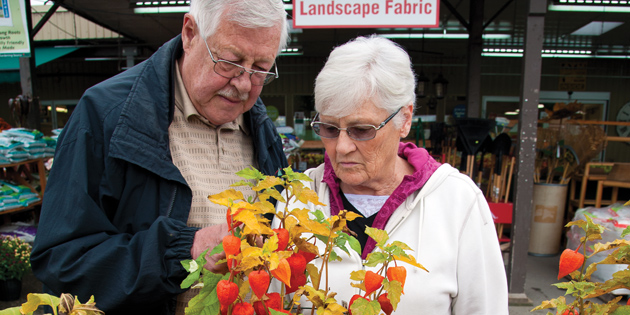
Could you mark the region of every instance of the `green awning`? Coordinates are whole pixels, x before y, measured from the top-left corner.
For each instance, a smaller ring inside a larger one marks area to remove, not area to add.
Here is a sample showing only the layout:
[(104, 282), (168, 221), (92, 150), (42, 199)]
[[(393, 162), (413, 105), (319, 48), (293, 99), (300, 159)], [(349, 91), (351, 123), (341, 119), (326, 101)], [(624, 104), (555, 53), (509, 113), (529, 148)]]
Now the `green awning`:
[[(19, 67), (19, 57), (0, 57), (0, 83), (20, 82)], [(35, 47), (35, 58), (36, 66), (38, 66), (68, 54), (78, 49), (78, 47)]]

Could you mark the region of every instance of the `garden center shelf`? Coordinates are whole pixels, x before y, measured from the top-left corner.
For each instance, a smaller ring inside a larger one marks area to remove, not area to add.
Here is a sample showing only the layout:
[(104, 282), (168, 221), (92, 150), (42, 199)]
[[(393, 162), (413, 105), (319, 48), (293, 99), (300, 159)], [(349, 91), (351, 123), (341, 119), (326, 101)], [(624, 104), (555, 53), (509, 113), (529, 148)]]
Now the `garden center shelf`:
[[(4, 164), (0, 164), (0, 179), (9, 182), (28, 187), (31, 191), (39, 196), (39, 201), (30, 202), (27, 206), (23, 206), (0, 211), (0, 216), (4, 217), (5, 224), (11, 219), (7, 214), (16, 213), (23, 211), (32, 210), (42, 204), (44, 191), (46, 186), (46, 171), (44, 163), (49, 157), (44, 158), (31, 159), (19, 162)], [(40, 188), (39, 191), (30, 183), (36, 179), (33, 174), (36, 171), (38, 175)]]

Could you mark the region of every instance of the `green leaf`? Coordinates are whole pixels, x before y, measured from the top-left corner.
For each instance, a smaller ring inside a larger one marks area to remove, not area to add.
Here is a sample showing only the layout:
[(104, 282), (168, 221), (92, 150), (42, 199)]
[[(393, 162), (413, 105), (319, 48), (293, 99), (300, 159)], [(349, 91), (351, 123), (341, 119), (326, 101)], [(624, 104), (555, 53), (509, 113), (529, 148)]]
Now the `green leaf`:
[(27, 296), (27, 302), (22, 305), (22, 310), (29, 314), (33, 313), (39, 306), (43, 305), (50, 306), (53, 310), (55, 315), (57, 314), (57, 309), (60, 303), (60, 299), (57, 297), (49, 294), (29, 293)]
[(359, 255), (361, 255), (361, 246), (359, 241), (354, 237), (346, 234), (345, 238), (346, 238), (351, 248)]
[[(207, 261), (205, 257), (209, 249), (207, 249), (201, 253), (197, 259), (193, 260), (189, 260), (181, 261), (181, 263), (186, 270), (190, 273), (182, 282), (179, 286), (183, 289), (189, 288), (191, 286), (200, 279), (201, 272)], [(222, 253), (223, 249), (222, 244), (219, 244), (220, 248)]]
[(317, 211), (311, 212), (315, 217), (317, 221), (321, 223), (322, 222), (326, 219), (322, 211), (318, 209)]
[[(22, 315), (22, 313), (20, 311), (20, 306), (6, 309), (0, 311), (0, 315)], [(30, 313), (26, 313), (26, 315), (31, 315), (34, 313), (32, 312), (28, 312)]]
[(225, 275), (216, 274), (209, 272), (204, 272), (202, 279), (204, 286), (197, 295), (190, 300), (185, 310), (186, 315), (187, 314), (215, 315), (220, 313), (220, 306), (216, 292), (216, 284), (222, 279), (229, 279), (229, 273)]
[(329, 261), (342, 261), (342, 259), (337, 255), (335, 251), (331, 251), (329, 257)]
[(388, 297), (391, 303), (394, 310), (396, 310), (401, 297), (402, 291), (402, 286), (401, 282), (395, 280), (390, 282), (386, 280), (385, 278), (383, 282), (384, 284), (384, 288), (387, 292), (388, 293)]
[(271, 315), (285, 315), (287, 314), (279, 311), (277, 311), (271, 308), (268, 308), (268, 312), (269, 311)]
[(378, 301), (369, 301), (362, 297), (355, 300), (350, 307), (350, 309), (353, 314), (370, 315), (378, 315), (381, 310), (380, 305)]
[(366, 227), (365, 233), (377, 242), (377, 246), (381, 247), (385, 245), (389, 238), (388, 233), (383, 230), (378, 229), (369, 227)]
[(378, 265), (387, 261), (388, 261), (388, 257), (389, 256), (384, 253), (380, 252), (373, 252), (368, 255), (365, 263), (364, 264), (365, 266), (374, 267)]
[(266, 176), (256, 169), (254, 167), (250, 166), (250, 168), (247, 168), (237, 172), (236, 173), (237, 176), (247, 179), (259, 180), (263, 180)]
[(630, 315), (630, 306), (626, 305), (618, 308), (609, 315)]
[(298, 172), (294, 172), (291, 168), (292, 167), (288, 167), (284, 169), (285, 175), (282, 176), (287, 179), (287, 181), (291, 182), (296, 181), (308, 181), (308, 182), (312, 181), (312, 179), (303, 173)]

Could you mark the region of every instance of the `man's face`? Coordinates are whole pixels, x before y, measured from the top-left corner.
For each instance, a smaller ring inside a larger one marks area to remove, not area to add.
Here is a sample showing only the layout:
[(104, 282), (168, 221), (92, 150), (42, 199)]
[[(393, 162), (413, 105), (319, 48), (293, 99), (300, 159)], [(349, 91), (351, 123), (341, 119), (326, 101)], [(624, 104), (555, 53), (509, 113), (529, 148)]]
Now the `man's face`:
[(207, 38), (207, 48), (192, 17), (185, 15), (182, 37), (184, 50), (184, 55), (180, 60), (180, 67), (182, 78), (188, 94), (198, 113), (217, 126), (232, 121), (241, 114), (251, 109), (261, 92), (262, 86), (251, 85), (250, 74), (246, 72), (239, 76), (231, 79), (225, 78), (214, 71), (215, 64), (212, 60), (208, 51), (208, 47), (216, 60), (223, 59), (240, 65), (248, 69), (274, 72), (273, 66), (279, 45), (280, 37), (280, 27), (266, 28), (244, 28), (232, 22), (225, 20), (221, 21), (215, 34)]

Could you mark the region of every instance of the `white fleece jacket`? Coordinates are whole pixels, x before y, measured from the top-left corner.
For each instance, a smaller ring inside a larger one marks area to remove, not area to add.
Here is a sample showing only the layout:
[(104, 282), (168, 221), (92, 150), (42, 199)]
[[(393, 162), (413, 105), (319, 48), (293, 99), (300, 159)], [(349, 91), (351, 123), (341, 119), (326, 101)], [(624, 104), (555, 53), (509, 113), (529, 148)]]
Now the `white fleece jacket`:
[[(469, 177), (447, 164), (443, 164), (433, 174), (422, 189), (411, 195), (392, 215), (385, 228), (390, 237), (389, 243), (395, 240), (403, 241), (413, 249), (411, 254), (430, 272), (402, 263), (407, 269), (407, 277), (404, 292), (395, 314), (424, 314), (428, 315), (473, 314), (497, 315), (508, 314), (508, 291), (505, 269), (491, 213), (483, 194)], [(350, 272), (370, 268), (363, 266), (361, 257), (352, 250), (350, 257), (343, 251), (336, 252), (344, 261), (329, 264), (330, 275), (328, 284), (331, 290), (337, 292), (336, 301), (349, 301), (352, 295), (361, 293), (350, 285)], [(330, 192), (327, 185), (321, 181), (324, 169), (323, 163), (318, 168), (307, 170), (306, 174), (315, 181), (307, 183), (316, 191), (322, 203), (328, 204)], [(317, 206), (327, 216), (331, 215), (329, 208)], [(304, 206), (313, 209), (313, 204)], [(321, 266), (316, 259), (315, 266)]]

